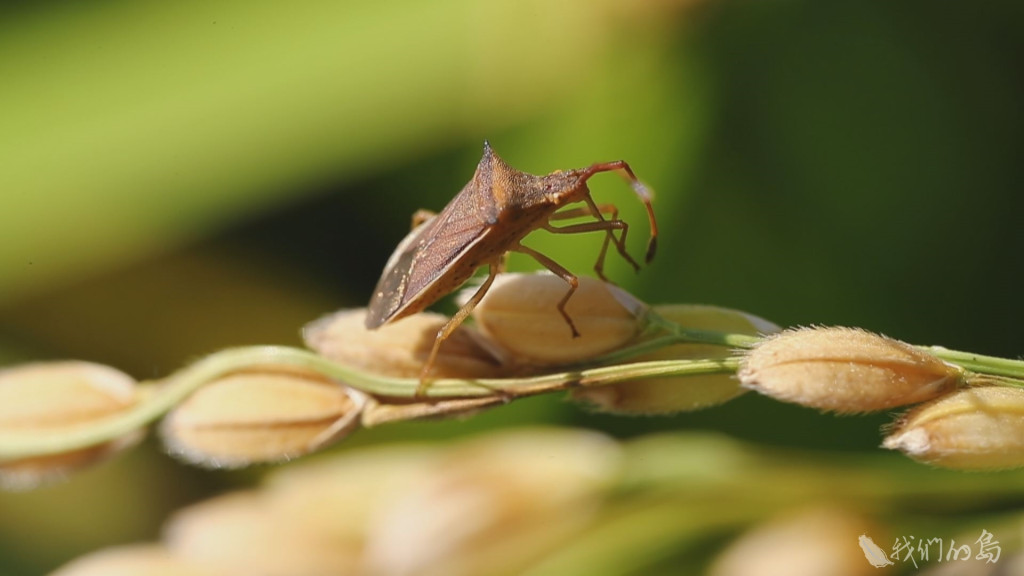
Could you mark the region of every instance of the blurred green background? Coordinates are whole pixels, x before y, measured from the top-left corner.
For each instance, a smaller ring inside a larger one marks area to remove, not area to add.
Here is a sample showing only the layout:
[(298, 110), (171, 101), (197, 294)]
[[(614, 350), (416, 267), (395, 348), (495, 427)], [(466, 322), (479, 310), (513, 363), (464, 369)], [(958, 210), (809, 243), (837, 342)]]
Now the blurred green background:
[[(535, 174), (623, 158), (655, 189), (662, 234), (658, 259), (638, 275), (610, 260), (609, 275), (648, 302), (698, 302), (740, 308), (783, 325), (838, 324), (862, 327), (910, 341), (1017, 358), (1022, 354), (1024, 224), (1022, 195), (1024, 10), (1019, 2), (761, 2), (466, 0), (286, 3), (228, 0), (168, 2), (46, 2), (0, 9), (0, 358), (6, 365), (36, 359), (79, 358), (114, 365), (141, 379), (158, 377), (221, 347), (259, 343), (299, 345), (299, 327), (332, 309), (365, 305), (376, 278), (417, 207), (439, 209), (470, 178), (485, 137), (511, 165)], [(38, 574), (96, 547), (154, 538), (168, 511), (230, 486), (247, 485), (262, 472), (201, 472), (169, 460), (153, 442), (58, 486), (23, 494), (0, 494), (0, 574)], [(714, 429), (761, 443), (853, 452), (875, 450), (888, 415), (838, 418), (748, 395), (723, 407), (663, 419), (595, 416), (557, 398), (530, 399), (462, 423), (399, 425), (361, 432), (336, 448), (406, 438), (444, 437), (519, 423), (556, 423), (601, 429), (625, 437), (657, 430)], [(599, 241), (537, 234), (527, 242), (575, 271), (589, 274)], [(636, 226), (631, 248), (641, 254), (645, 226), (642, 208), (619, 178), (602, 175), (591, 182), (598, 201), (617, 203)], [(513, 256), (512, 269), (535, 269), (536, 263)]]

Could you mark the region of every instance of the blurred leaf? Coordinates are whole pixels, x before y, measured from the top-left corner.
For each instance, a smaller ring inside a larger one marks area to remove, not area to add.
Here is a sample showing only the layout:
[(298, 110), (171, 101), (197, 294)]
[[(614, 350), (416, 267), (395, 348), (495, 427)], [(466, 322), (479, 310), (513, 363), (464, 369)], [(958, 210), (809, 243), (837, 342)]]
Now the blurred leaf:
[(5, 88), (0, 94), (0, 187), (5, 209), (0, 212), (0, 300), (187, 240), (231, 218), (277, 203), (298, 185), (380, 166), (426, 142), (440, 142), (519, 121), (551, 102), (581, 89), (578, 75), (600, 61), (612, 43), (627, 40), (611, 33), (625, 21), (613, 2), (470, 1), (311, 2), (294, 4), (221, 0), (212, 2), (52, 4), (23, 12), (0, 25), (0, 72)]

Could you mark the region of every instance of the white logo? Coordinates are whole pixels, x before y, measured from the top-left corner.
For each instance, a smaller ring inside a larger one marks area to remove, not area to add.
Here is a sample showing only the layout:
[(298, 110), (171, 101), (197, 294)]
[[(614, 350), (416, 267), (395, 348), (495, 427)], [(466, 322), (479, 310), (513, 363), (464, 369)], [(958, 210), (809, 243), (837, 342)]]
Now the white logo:
[(927, 562), (931, 561), (942, 562), (968, 561), (972, 559), (992, 563), (998, 562), (1001, 554), (1001, 547), (993, 534), (983, 529), (981, 534), (975, 542), (977, 549), (976, 555), (969, 544), (958, 544), (953, 538), (949, 539), (948, 544), (943, 538), (916, 538), (911, 535), (896, 538), (889, 555), (868, 536), (863, 534), (859, 537), (858, 542), (868, 562), (876, 568), (893, 565), (895, 560), (912, 563), (918, 569), (918, 561)]
[(862, 534), (859, 538), (859, 544), (866, 558), (871, 565), (878, 568), (894, 564), (887, 556), (883, 550), (868, 536)]

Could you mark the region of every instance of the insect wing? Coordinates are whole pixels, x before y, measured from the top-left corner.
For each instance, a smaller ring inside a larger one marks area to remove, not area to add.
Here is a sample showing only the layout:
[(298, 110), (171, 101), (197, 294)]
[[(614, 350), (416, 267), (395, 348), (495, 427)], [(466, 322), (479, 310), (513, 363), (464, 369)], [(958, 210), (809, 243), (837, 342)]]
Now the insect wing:
[(403, 239), (389, 258), (371, 298), (365, 323), (367, 328), (372, 329), (381, 326), (397, 312), (402, 303), (406, 292), (410, 269), (424, 233), (428, 233), (437, 216), (427, 220), (409, 232)]
[[(482, 225), (493, 218), (493, 212), (482, 206), (464, 189), (442, 212), (413, 231), (401, 242), (390, 258), (370, 302), (366, 326), (372, 329), (399, 317), (421, 310), (456, 288), (482, 263), (461, 262), (461, 256), (484, 237), (487, 227)], [(452, 278), (450, 274), (457, 262), (463, 265), (459, 270), (464, 278)]]

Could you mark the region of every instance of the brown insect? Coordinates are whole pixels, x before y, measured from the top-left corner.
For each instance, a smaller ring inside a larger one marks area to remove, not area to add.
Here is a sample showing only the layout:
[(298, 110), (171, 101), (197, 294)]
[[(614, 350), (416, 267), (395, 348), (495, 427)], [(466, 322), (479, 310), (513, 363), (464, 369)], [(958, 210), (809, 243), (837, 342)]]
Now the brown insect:
[[(613, 205), (596, 205), (585, 182), (596, 173), (621, 170), (647, 209), (651, 233), (645, 261), (649, 262), (655, 254), (657, 229), (649, 191), (636, 177), (627, 162), (621, 161), (594, 164), (586, 168), (556, 172), (543, 176), (532, 175), (510, 168), (485, 141), (483, 156), (472, 179), (438, 215), (420, 210), (413, 217), (413, 229), (403, 240), (389, 259), (370, 301), (365, 324), (369, 330), (421, 311), (460, 286), (482, 265), (489, 266), (489, 275), (469, 300), (437, 333), (433, 347), (422, 372), (418, 395), (425, 391), (425, 384), (442, 343), (464, 320), (485, 295), (498, 273), (503, 271), (507, 253), (513, 251), (527, 254), (567, 282), (569, 289), (556, 306), (576, 338), (579, 334), (565, 307), (578, 285), (578, 278), (548, 257), (519, 243), (525, 236), (539, 228), (555, 233), (567, 234), (603, 231), (606, 235), (594, 269), (604, 281), (603, 265), (609, 244), (614, 244), (618, 253), (638, 271), (639, 266), (626, 251), (627, 223), (618, 218), (618, 209)], [(554, 227), (551, 221), (592, 216), (596, 221)], [(585, 205), (560, 211), (563, 206), (578, 202)]]

